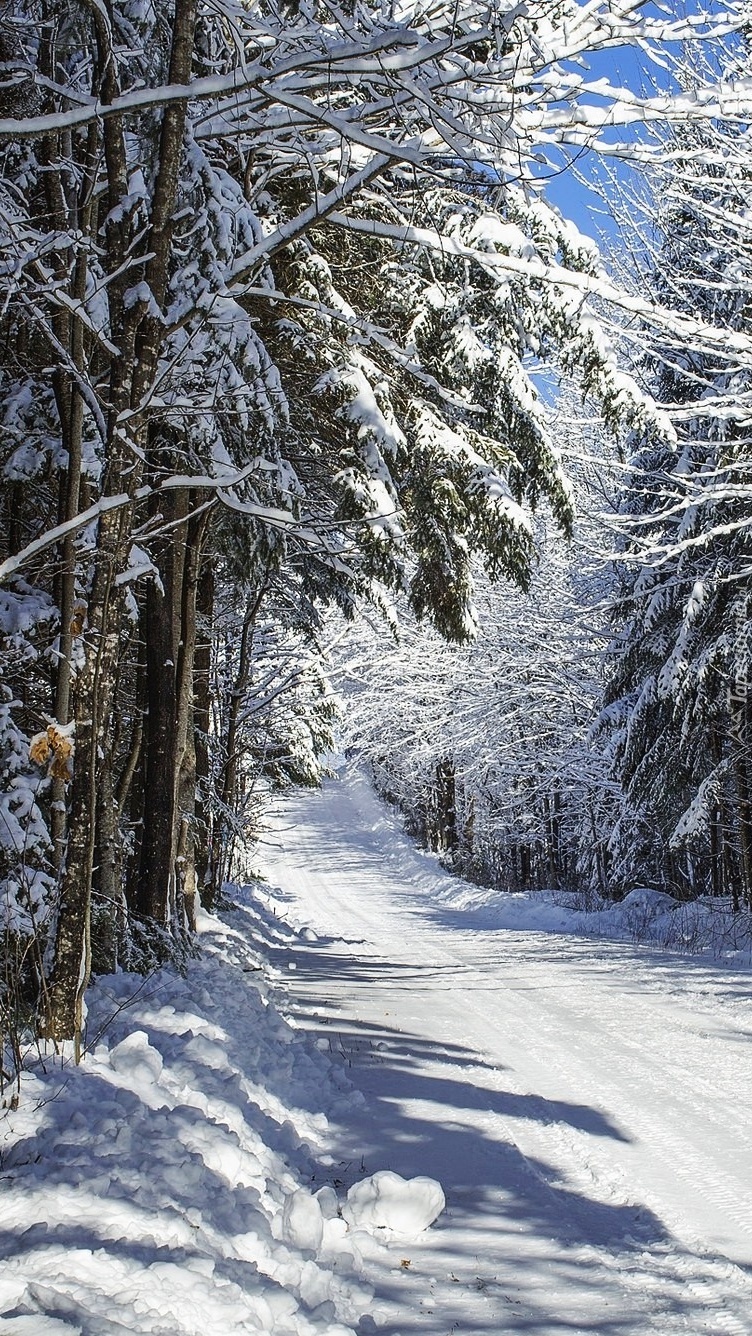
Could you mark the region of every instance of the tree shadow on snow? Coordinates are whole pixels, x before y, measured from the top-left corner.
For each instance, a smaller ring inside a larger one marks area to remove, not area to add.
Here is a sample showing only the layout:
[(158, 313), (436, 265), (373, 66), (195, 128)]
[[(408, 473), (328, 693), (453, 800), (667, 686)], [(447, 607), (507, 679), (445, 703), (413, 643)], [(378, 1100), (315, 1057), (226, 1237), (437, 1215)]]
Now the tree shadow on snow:
[[(553, 1136), (596, 1137), (627, 1144), (630, 1139), (597, 1108), (505, 1089), (504, 1066), (491, 1064), (456, 1043), (435, 1043), (390, 1023), (362, 1022), (339, 1014), (337, 995), (322, 1004), (326, 984), (368, 982), (377, 972), (366, 958), (332, 959), (320, 943), (296, 954), (294, 1017), (324, 1040), (367, 1101), (354, 1129), (358, 1141), (346, 1159), (365, 1166), (365, 1173), (388, 1167), (407, 1177), (422, 1172), (441, 1181), (451, 1205), (463, 1202), (474, 1210), (498, 1210), (497, 1193), (504, 1195), (506, 1217), (570, 1244), (597, 1244), (631, 1237), (639, 1245), (668, 1238), (663, 1225), (649, 1210), (594, 1201), (558, 1179), (550, 1166), (522, 1155), (514, 1141), (514, 1124), (522, 1119), (551, 1127)], [(378, 961), (378, 976), (390, 978), (390, 994), (396, 978), (409, 987), (416, 970), (397, 963)]]
[[(505, 1089), (505, 1070), (456, 1043), (436, 1043), (390, 1021), (361, 1021), (342, 1014), (348, 986), (386, 980), (386, 995), (415, 987), (420, 971), (413, 966), (341, 955), (342, 943), (320, 940), (295, 950), (295, 978), (288, 998), (297, 1022), (318, 1036), (366, 1099), (360, 1111), (348, 1112), (335, 1171), (322, 1166), (320, 1182), (333, 1181), (340, 1195), (363, 1176), (388, 1168), (407, 1178), (423, 1173), (441, 1181), (448, 1205), (421, 1245), (404, 1244), (401, 1250), (414, 1256), (426, 1247), (431, 1275), (446, 1276), (456, 1260), (459, 1235), (470, 1273), (455, 1277), (456, 1287), (444, 1285), (435, 1319), (444, 1333), (487, 1333), (498, 1320), (501, 1330), (533, 1336), (632, 1336), (654, 1326), (655, 1307), (640, 1296), (659, 1293), (668, 1320), (697, 1321), (697, 1298), (686, 1290), (687, 1272), (696, 1265), (649, 1207), (598, 1199), (579, 1181), (568, 1181), (542, 1156), (523, 1154), (515, 1142), (515, 1125), (524, 1120), (547, 1129), (555, 1146), (576, 1139), (585, 1152), (573, 1161), (587, 1164), (587, 1138), (625, 1147), (630, 1139), (597, 1108)], [(376, 1299), (397, 1304), (403, 1315), (396, 1324), (377, 1325), (379, 1336), (399, 1336), (431, 1330), (424, 1285), (411, 1299), (392, 1250), (392, 1263), (379, 1271)], [(496, 1315), (489, 1326), (489, 1310), (478, 1312), (474, 1288), (482, 1292)], [(414, 1325), (405, 1326), (405, 1306), (416, 1310)], [(631, 1276), (631, 1290), (621, 1283), (624, 1274)]]

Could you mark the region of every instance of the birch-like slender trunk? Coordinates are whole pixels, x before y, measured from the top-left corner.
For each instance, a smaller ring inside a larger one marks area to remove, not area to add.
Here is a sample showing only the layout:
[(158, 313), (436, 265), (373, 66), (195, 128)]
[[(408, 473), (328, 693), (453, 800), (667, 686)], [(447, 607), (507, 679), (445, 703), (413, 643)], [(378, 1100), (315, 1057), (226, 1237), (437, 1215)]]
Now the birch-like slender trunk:
[(229, 877), (234, 851), (234, 834), (231, 815), (237, 810), (239, 791), (239, 733), (242, 707), (250, 684), (252, 661), (253, 635), (259, 611), (266, 592), (266, 584), (262, 585), (253, 602), (246, 610), (243, 621), (237, 667), (228, 696), (227, 709), (227, 724), (221, 782), (219, 788), (219, 808), (214, 820), (212, 861), (214, 877), (213, 899), (219, 895), (224, 881)]

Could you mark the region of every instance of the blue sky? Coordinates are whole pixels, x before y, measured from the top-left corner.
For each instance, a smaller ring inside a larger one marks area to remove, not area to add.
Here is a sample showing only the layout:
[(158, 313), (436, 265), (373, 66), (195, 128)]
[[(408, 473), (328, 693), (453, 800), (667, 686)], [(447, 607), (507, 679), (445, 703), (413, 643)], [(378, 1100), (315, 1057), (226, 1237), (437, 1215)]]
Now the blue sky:
[[(541, 168), (541, 178), (547, 180), (545, 194), (555, 205), (585, 233), (598, 239), (602, 236), (615, 237), (617, 229), (609, 214), (607, 201), (595, 190), (588, 189), (587, 181), (600, 182), (608, 194), (610, 173), (625, 186), (638, 185), (636, 170), (624, 163), (611, 158), (606, 164), (596, 152), (585, 150), (576, 157), (575, 170), (556, 170), (557, 165), (564, 166), (566, 160), (563, 152), (559, 164), (553, 163), (553, 171)], [(606, 78), (614, 85), (625, 86), (636, 93), (649, 95), (663, 89), (678, 88), (670, 73), (651, 61), (638, 47), (626, 45), (615, 49), (591, 54), (588, 58), (589, 74), (594, 79)], [(668, 13), (664, 7), (651, 3), (645, 6), (643, 13), (678, 20), (689, 14), (723, 14), (728, 6), (715, 0), (706, 5), (700, 0), (674, 0)], [(638, 127), (615, 132), (614, 137), (622, 140), (645, 133)], [(680, 55), (680, 43), (675, 43), (675, 55)]]
[[(608, 176), (613, 174), (627, 185), (633, 174), (633, 168), (612, 158), (606, 164), (597, 152), (585, 149), (575, 157), (574, 171), (563, 165), (573, 155), (561, 156), (562, 169), (558, 174), (542, 169), (541, 178), (547, 180), (546, 196), (585, 233), (598, 239), (602, 233), (612, 237), (616, 230), (606, 202), (598, 191), (588, 189), (587, 180), (601, 181), (604, 189), (608, 190)], [(635, 47), (625, 46), (615, 50), (593, 53), (588, 59), (590, 75), (593, 79), (607, 78), (611, 83), (648, 95), (655, 90), (651, 82), (662, 72)], [(621, 129), (617, 137), (623, 140), (629, 136), (630, 131)]]

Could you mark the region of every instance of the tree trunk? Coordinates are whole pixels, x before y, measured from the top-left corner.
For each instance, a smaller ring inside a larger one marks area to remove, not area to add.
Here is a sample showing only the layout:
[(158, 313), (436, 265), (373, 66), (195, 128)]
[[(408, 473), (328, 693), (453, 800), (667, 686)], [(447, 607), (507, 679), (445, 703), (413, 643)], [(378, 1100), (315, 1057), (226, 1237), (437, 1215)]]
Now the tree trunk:
[(176, 750), (175, 769), (176, 791), (176, 829), (174, 833), (175, 868), (173, 875), (179, 902), (176, 929), (183, 927), (183, 913), (189, 931), (196, 930), (196, 895), (197, 883), (195, 853), (197, 767), (196, 751), (194, 694), (195, 658), (197, 643), (197, 595), (202, 565), (202, 552), (208, 517), (208, 509), (196, 512), (199, 498), (191, 494), (186, 499), (190, 516), (187, 520), (181, 579), (180, 629), (176, 665)]
[(147, 726), (145, 748), (145, 800), (136, 906), (139, 917), (152, 919), (163, 927), (167, 925), (169, 915), (170, 883), (173, 868), (176, 780), (176, 674), (174, 632), (174, 601), (176, 594), (176, 573), (172, 545), (168, 542), (159, 562), (161, 588), (151, 579), (146, 593), (145, 620), (147, 705)]
[(114, 562), (103, 560), (105, 552), (116, 554), (119, 539), (115, 520), (110, 515), (104, 517), (100, 533), (100, 555), (89, 603), (90, 622), (86, 636), (84, 665), (75, 683), (75, 756), (71, 791), (70, 822), (65, 871), (62, 880), (53, 963), (45, 995), (45, 1013), (41, 1025), (42, 1034), (55, 1040), (75, 1039), (77, 1061), (81, 1050), (83, 995), (89, 979), (91, 967), (91, 902), (98, 786), (101, 781), (99, 757), (108, 750), (102, 744), (111, 713), (119, 639), (119, 601), (113, 597), (111, 573)]
[(214, 616), (214, 574), (211, 562), (206, 559), (201, 566), (197, 592), (197, 637), (194, 664), (194, 737), (196, 772), (196, 811), (195, 844), (196, 877), (201, 903), (209, 910), (213, 909), (214, 881), (212, 856), (212, 819), (210, 797), (211, 784), (209, 738), (211, 723), (211, 698), (210, 687), (212, 632)]
[(439, 761), (436, 768), (436, 794), (438, 850), (447, 853), (455, 853), (459, 846), (459, 838), (457, 821), (456, 784), (455, 770), (452, 760), (447, 757)]
[(735, 817), (738, 836), (741, 878), (742, 901), (746, 907), (752, 906), (752, 796), (750, 792), (748, 761), (752, 731), (750, 727), (750, 709), (747, 699), (748, 690), (746, 679), (734, 683), (730, 702), (729, 723), (729, 733), (732, 756), (732, 771), (734, 779)]
[(734, 772), (736, 787), (736, 816), (739, 842), (742, 891), (742, 899), (746, 907), (752, 907), (752, 810), (750, 802), (749, 776), (745, 757), (739, 748), (735, 757)]
[(103, 765), (100, 774), (100, 786), (97, 796), (97, 813), (96, 836), (97, 865), (95, 871), (94, 903), (92, 909), (92, 968), (95, 972), (113, 972), (117, 966), (117, 923), (122, 910), (122, 890), (118, 808), (112, 781), (112, 765)]
[[(88, 353), (84, 322), (60, 304), (51, 317), (52, 333), (67, 361), (58, 363), (52, 381), (66, 463), (59, 485), (58, 522), (71, 521), (79, 512), (81, 495), (85, 406), (78, 379), (83, 380)], [(97, 225), (95, 198), (96, 165), (100, 149), (98, 127), (94, 124), (87, 133), (85, 157), (80, 165), (80, 185), (76, 192), (64, 189), (59, 133), (45, 136), (43, 154), (46, 162), (45, 187), (47, 210), (62, 236), (71, 222), (83, 236), (91, 236)], [(82, 619), (75, 616), (76, 580), (76, 539), (72, 533), (62, 540), (55, 594), (59, 613), (59, 632), (53, 704), (54, 719), (64, 727), (71, 721), (71, 683), (73, 643)], [(59, 876), (64, 862), (67, 829), (66, 782), (62, 776), (52, 777), (50, 831), (54, 866)], [(54, 257), (56, 281), (61, 285), (69, 284), (71, 303), (82, 303), (86, 293), (88, 265), (87, 252), (80, 248), (74, 258), (70, 248)], [(55, 78), (54, 26), (50, 20), (40, 50), (41, 68), (50, 78)]]
[(197, 887), (195, 823), (196, 767), (195, 738), (192, 729), (186, 746), (180, 771), (178, 796), (180, 815), (180, 827), (177, 846), (177, 873), (180, 896), (179, 902), (185, 917), (185, 922), (189, 932), (196, 932), (196, 903)]
[[(91, 901), (97, 791), (101, 777), (101, 758), (109, 750), (101, 745), (112, 709), (122, 603), (114, 580), (127, 566), (134, 504), (103, 513), (99, 521), (83, 668), (75, 684), (76, 755), (71, 793), (70, 822), (65, 871), (62, 880), (53, 965), (46, 994), (42, 1032), (56, 1040), (74, 1038), (77, 1059), (81, 1052), (82, 1004), (91, 966)], [(152, 193), (144, 277), (151, 294), (140, 303), (126, 304), (126, 290), (133, 287), (134, 276), (123, 265), (133, 241), (133, 223), (119, 208), (129, 189), (123, 118), (110, 115), (103, 124), (108, 220), (103, 244), (110, 281), (107, 289), (111, 336), (119, 351), (110, 361), (107, 466), (102, 484), (102, 496), (120, 493), (126, 478), (130, 497), (136, 497), (148, 442), (144, 409), (158, 364), (164, 331), (162, 315), (168, 281), (172, 218), (175, 210), (187, 104), (176, 102), (164, 110)], [(183, 86), (190, 80), (197, 0), (177, 0), (168, 81)], [(95, 30), (101, 101), (109, 104), (120, 94), (106, 13), (95, 6), (90, 11)], [(147, 797), (147, 809), (160, 798), (159, 784)]]
[(118, 784), (117, 795), (121, 821), (126, 811), (130, 851), (124, 879), (126, 902), (129, 913), (136, 914), (138, 883), (140, 871), (145, 803), (145, 759), (148, 730), (147, 703), (147, 666), (145, 590), (141, 597), (139, 613), (137, 662), (134, 687), (134, 709), (135, 723), (130, 753)]
[(230, 875), (233, 853), (234, 837), (232, 819), (238, 804), (238, 759), (240, 713), (250, 680), (254, 626), (266, 591), (264, 583), (255, 598), (246, 610), (241, 635), (237, 669), (228, 699), (228, 716), (221, 787), (219, 797), (219, 811), (215, 813), (213, 859), (215, 880), (214, 895), (219, 895), (224, 882)]

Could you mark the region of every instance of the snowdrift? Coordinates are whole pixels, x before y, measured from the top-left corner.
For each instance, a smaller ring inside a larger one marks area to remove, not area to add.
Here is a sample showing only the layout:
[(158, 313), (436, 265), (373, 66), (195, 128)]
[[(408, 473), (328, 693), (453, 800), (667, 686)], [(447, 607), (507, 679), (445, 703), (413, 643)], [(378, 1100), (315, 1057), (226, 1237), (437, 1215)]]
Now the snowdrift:
[(186, 979), (165, 970), (145, 980), (127, 974), (102, 979), (89, 994), (88, 1053), (81, 1067), (44, 1056), (30, 1062), (19, 1108), (0, 1119), (0, 1190), (3, 1196), (0, 1281), (1, 1336), (104, 1336), (127, 1333), (192, 1336), (239, 1331), (270, 1336), (350, 1336), (370, 1306), (371, 1292), (362, 1279), (358, 1238), (371, 1248), (394, 1225), (407, 1234), (427, 1227), (444, 1204), (439, 1184), (368, 1180), (357, 1184), (349, 1211), (337, 1192), (337, 1168), (327, 1150), (329, 1131), (362, 1098), (312, 1039), (283, 1020), (269, 998), (269, 976), (249, 939), (262, 926), (249, 898), (224, 920), (203, 919), (203, 958), (189, 963)]

